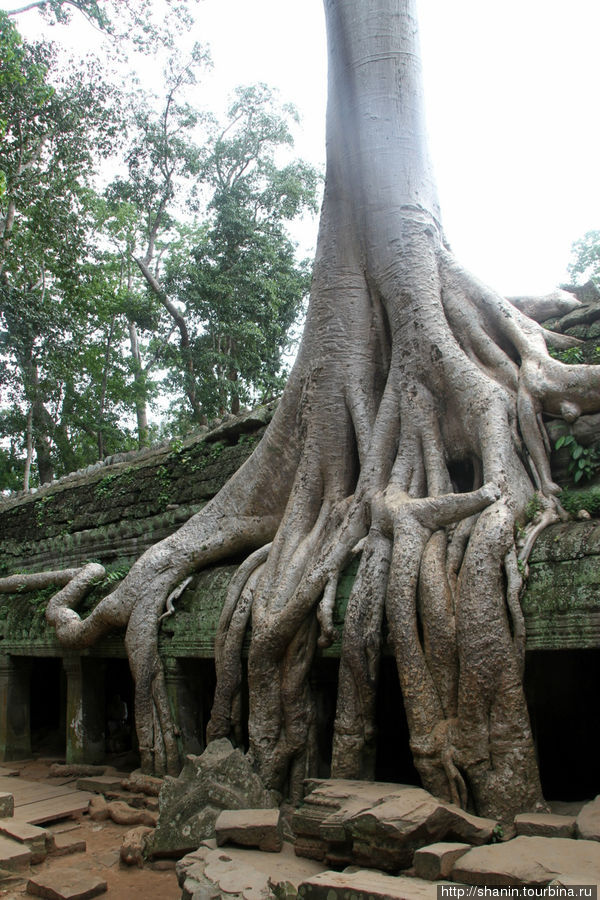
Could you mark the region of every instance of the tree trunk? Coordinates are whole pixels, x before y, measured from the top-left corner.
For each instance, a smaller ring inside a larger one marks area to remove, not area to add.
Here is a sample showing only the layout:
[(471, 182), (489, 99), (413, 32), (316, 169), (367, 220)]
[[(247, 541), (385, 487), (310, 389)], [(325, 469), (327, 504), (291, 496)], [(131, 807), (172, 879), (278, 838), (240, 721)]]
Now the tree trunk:
[(231, 583), (216, 641), (217, 688), (208, 737), (239, 734), (240, 654), (244, 629), (251, 616), (249, 753), (267, 784), (297, 798), (315, 762), (315, 718), (308, 677), (316, 649), (333, 641), (332, 611), (339, 576), (354, 556), (361, 555), (344, 625), (332, 767), (334, 776), (371, 777), (376, 736), (374, 716), (383, 618), (387, 620), (409, 725), (412, 753), (424, 785), (436, 795), (506, 820), (543, 802), (522, 686), (524, 631), (518, 596), (526, 553), (515, 546), (515, 525), (537, 487), (544, 512), (543, 525), (559, 516), (542, 413), (573, 419), (600, 407), (600, 366), (566, 366), (549, 357), (545, 341), (559, 341), (461, 268), (445, 244), (424, 133), (414, 0), (325, 0), (330, 57), (326, 184), (309, 312), (298, 358), (273, 421), (258, 449), (215, 499), (177, 533), (148, 551), (132, 568), (126, 580), (82, 621), (70, 610), (84, 591), (84, 577), (52, 598), (48, 614), (63, 642), (83, 646), (114, 625), (128, 624), (126, 641), (136, 686), (136, 719), (144, 769), (176, 769), (171, 723), (157, 648), (158, 618), (170, 593), (194, 570), (228, 556), (249, 554)]
[(130, 338), (130, 345), (133, 362), (134, 382), (136, 387), (135, 402), (137, 423), (138, 441), (139, 448), (149, 447), (149, 436), (144, 371), (140, 352), (136, 324), (132, 321), (128, 319), (128, 326)]

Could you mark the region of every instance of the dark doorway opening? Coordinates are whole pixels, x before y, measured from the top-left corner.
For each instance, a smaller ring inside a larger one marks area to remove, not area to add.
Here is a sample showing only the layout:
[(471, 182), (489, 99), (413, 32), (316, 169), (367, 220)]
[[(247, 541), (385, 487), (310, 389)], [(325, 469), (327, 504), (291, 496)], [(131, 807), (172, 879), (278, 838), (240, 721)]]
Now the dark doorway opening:
[(383, 657), (381, 661), (377, 694), (376, 720), (377, 726), (377, 746), (375, 776), (376, 780), (421, 786), (421, 780), (413, 762), (409, 739), (409, 731), (395, 660), (390, 657)]
[(105, 699), (105, 726), (106, 754), (109, 759), (132, 756), (132, 765), (137, 759), (137, 744), (134, 717), (134, 684), (127, 659), (115, 658), (105, 659), (104, 683)]
[(65, 752), (66, 740), (65, 720), (66, 700), (66, 680), (61, 658), (48, 658), (32, 658), (30, 673), (30, 712), (31, 750), (34, 755), (53, 756), (63, 756)]
[(598, 768), (598, 737), (600, 714), (600, 695), (597, 687), (600, 682), (600, 649), (583, 650), (544, 650), (527, 652), (526, 660), (525, 685), (531, 721), (539, 762), (542, 789), (546, 800), (574, 801), (593, 798), (599, 793)]

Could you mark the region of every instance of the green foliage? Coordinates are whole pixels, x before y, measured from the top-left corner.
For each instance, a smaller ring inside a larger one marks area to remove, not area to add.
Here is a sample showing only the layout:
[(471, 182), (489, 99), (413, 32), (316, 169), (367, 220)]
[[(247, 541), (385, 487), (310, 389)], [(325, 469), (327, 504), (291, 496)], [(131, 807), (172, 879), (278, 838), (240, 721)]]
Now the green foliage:
[[(286, 375), (283, 362), (309, 286), (309, 263), (298, 261), (286, 228), (295, 217), (316, 209), (319, 176), (302, 161), (279, 163), (281, 150), (290, 147), (297, 114), (263, 85), (238, 90), (223, 124), (188, 101), (209, 58), (205, 49), (197, 45), (187, 61), (173, 53), (165, 74), (165, 95), (161, 108), (141, 92), (126, 99), (110, 88), (97, 62), (60, 65), (51, 44), (24, 42), (6, 14), (0, 14), (0, 424), (5, 438), (0, 450), (0, 491), (22, 486), (25, 452), (32, 452), (31, 484), (43, 483), (110, 454), (149, 442), (148, 409), (164, 385), (172, 397), (173, 430), (183, 434), (192, 424), (280, 392)], [(147, 43), (152, 32), (141, 28), (150, 3), (50, 0), (33, 5), (53, 24), (65, 23), (73, 11), (108, 33), (117, 35), (126, 20)], [(99, 198), (94, 182), (103, 156), (117, 153), (126, 169)], [(186, 9), (185, 0), (166, 0), (171, 11)]]
[(560, 502), (564, 509), (575, 516), (580, 510), (585, 510), (592, 516), (596, 517), (600, 516), (600, 486), (593, 486), (586, 489), (578, 490), (574, 490), (566, 488), (563, 489), (560, 496)]
[[(290, 345), (290, 331), (300, 313), (311, 282), (309, 262), (297, 262), (294, 246), (286, 232), (287, 224), (306, 210), (315, 210), (319, 177), (314, 169), (298, 161), (279, 168), (274, 162), (277, 149), (292, 142), (290, 125), (297, 117), (292, 107), (278, 105), (272, 92), (263, 85), (238, 89), (225, 126), (213, 128), (203, 154), (200, 176), (212, 189), (208, 221), (201, 229), (185, 231), (168, 258), (165, 283), (170, 293), (182, 303), (193, 336), (189, 352), (197, 381), (197, 395), (205, 415), (212, 417), (259, 397), (263, 400), (280, 392), (284, 381), (282, 357)], [(173, 384), (181, 385), (181, 373), (186, 372), (183, 358), (170, 376)]]
[(7, 15), (16, 16), (34, 10), (38, 11), (50, 26), (69, 24), (74, 11), (93, 26), (120, 43), (133, 44), (138, 51), (153, 52), (157, 45), (172, 46), (177, 33), (189, 28), (192, 22), (188, 0), (163, 0), (162, 8), (156, 10), (154, 0), (36, 0), (9, 10)]
[(527, 504), (525, 512), (527, 521), (529, 522), (533, 521), (533, 520), (541, 508), (540, 496), (536, 493), (532, 497)]
[(568, 450), (570, 457), (568, 468), (575, 483), (583, 479), (588, 480), (592, 479), (600, 469), (600, 453), (596, 447), (585, 447), (578, 442), (572, 434), (565, 434), (558, 438), (554, 446), (558, 450), (564, 447)]
[(582, 348), (576, 347), (572, 347), (561, 350), (551, 347), (549, 350), (550, 355), (554, 358), (566, 364), (582, 364), (586, 362)]

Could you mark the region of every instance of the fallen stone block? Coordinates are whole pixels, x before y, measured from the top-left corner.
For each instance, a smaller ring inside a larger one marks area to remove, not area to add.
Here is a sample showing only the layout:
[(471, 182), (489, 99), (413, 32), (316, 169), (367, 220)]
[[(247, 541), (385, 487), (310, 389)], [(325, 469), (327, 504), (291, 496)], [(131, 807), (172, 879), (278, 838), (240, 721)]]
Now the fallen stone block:
[(594, 841), (528, 836), (519, 836), (510, 841), (471, 849), (457, 861), (452, 872), (453, 880), (474, 885), (505, 886), (525, 884), (544, 885), (558, 878), (576, 875), (580, 878), (579, 884), (596, 883), (600, 878), (600, 844)]
[(280, 852), (282, 848), (282, 838), (279, 822), (280, 818), (279, 809), (247, 809), (245, 810), (225, 810), (221, 812), (215, 823), (216, 840), (219, 846), (228, 843), (238, 844), (242, 846), (255, 847), (264, 852)]
[(26, 867), (31, 863), (33, 854), (29, 848), (25, 845), (9, 838), (0, 836), (0, 868), (12, 871), (18, 871)]
[(120, 859), (125, 865), (143, 867), (147, 843), (149, 837), (153, 832), (153, 828), (146, 826), (140, 826), (127, 832), (123, 836), (120, 851)]
[(104, 794), (108, 791), (120, 791), (122, 786), (123, 775), (118, 773), (113, 775), (97, 775), (89, 777), (83, 777), (78, 779), (77, 784), (77, 789), (99, 794)]
[(87, 847), (85, 840), (68, 833), (59, 834), (53, 835), (50, 851), (54, 856), (64, 856), (80, 852), (85, 852)]
[(516, 816), (514, 820), (517, 835), (552, 837), (571, 838), (575, 836), (575, 817), (571, 816), (541, 813), (524, 813)]
[(431, 881), (449, 877), (455, 864), (459, 858), (471, 849), (471, 845), (463, 843), (439, 842), (416, 850), (414, 855), (413, 864), (417, 877)]
[(188, 755), (181, 773), (177, 779), (167, 778), (159, 796), (159, 816), (151, 850), (152, 856), (181, 856), (197, 848), (203, 840), (214, 836), (214, 824), (222, 809), (269, 808), (274, 807), (273, 796), (266, 789), (242, 752), (225, 739), (219, 739), (209, 744), (201, 756)]
[(0, 818), (5, 818), (12, 817), (14, 813), (14, 798), (12, 793), (0, 792)]
[(44, 860), (47, 854), (47, 844), (50, 839), (50, 836), (46, 829), (40, 828), (18, 818), (0, 819), (0, 834), (17, 842), (26, 845), (32, 854), (30, 862), (36, 864)]
[(370, 783), (338, 779), (309, 782), (312, 789), (292, 819), (296, 850), (299, 855), (322, 859), (332, 866), (350, 865), (395, 871), (411, 866), (414, 853), (418, 848), (442, 841), (449, 841), (480, 845), (490, 840), (497, 822), (471, 815), (458, 807), (435, 798), (425, 790), (413, 786), (374, 782)]
[(30, 878), (27, 883), (27, 892), (32, 895), (42, 897), (48, 900), (89, 900), (107, 891), (107, 883), (98, 877), (76, 869), (57, 869), (52, 872), (40, 873)]
[(600, 841), (600, 794), (596, 799), (584, 805), (576, 820), (576, 830), (579, 837), (588, 840)]
[(304, 881), (298, 888), (298, 898), (306, 898), (306, 900), (345, 900), (350, 897), (354, 900), (403, 900), (435, 900), (435, 887), (428, 881), (418, 878), (388, 875), (380, 872), (362, 869), (357, 871), (347, 872), (339, 872), (327, 871), (316, 875)]
[(55, 763), (50, 766), (49, 773), (50, 777), (67, 777), (71, 776), (75, 777), (96, 776), (104, 775), (107, 767), (103, 766), (80, 764), (73, 764)]
[(313, 861), (296, 858), (292, 845), (284, 842), (281, 853), (267, 855), (253, 849), (237, 847), (218, 848), (215, 841), (206, 841), (198, 849), (179, 860), (176, 865), (176, 872), (179, 884), (182, 889), (182, 900), (205, 898), (242, 897), (246, 900), (261, 900), (275, 897), (296, 896), (298, 885), (321, 870)]

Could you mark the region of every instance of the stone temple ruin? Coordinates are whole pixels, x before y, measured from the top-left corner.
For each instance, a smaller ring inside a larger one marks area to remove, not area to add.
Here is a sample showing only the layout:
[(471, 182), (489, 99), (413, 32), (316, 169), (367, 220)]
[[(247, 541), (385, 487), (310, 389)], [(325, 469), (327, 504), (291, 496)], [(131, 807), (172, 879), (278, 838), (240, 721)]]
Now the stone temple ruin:
[[(112, 588), (145, 549), (174, 530), (213, 496), (258, 443), (274, 411), (268, 406), (218, 424), (211, 431), (187, 438), (182, 444), (120, 455), (32, 492), (0, 500), (0, 574), (70, 568), (94, 559), (105, 565), (107, 576), (85, 601), (90, 606)], [(600, 673), (600, 522), (590, 517), (551, 526), (537, 540), (530, 562), (529, 578), (522, 602), (527, 631), (526, 690), (546, 797), (583, 799), (596, 793), (597, 745), (592, 731), (599, 712), (597, 686)], [(23, 758), (37, 751), (61, 753), (71, 763), (98, 763), (109, 754), (135, 752), (136, 738), (132, 715), (133, 687), (121, 635), (115, 633), (83, 653), (70, 653), (60, 646), (43, 615), (52, 587), (39, 592), (0, 595), (0, 760)], [(180, 733), (182, 755), (202, 752), (215, 683), (213, 645), (220, 611), (236, 561), (198, 573), (177, 603), (175, 612), (162, 620), (160, 643), (171, 701)], [(418, 783), (408, 745), (408, 731), (401, 736), (397, 716), (387, 714), (401, 703), (392, 657), (383, 660), (379, 697), (376, 775), (379, 780)], [(318, 776), (328, 776), (330, 738), (334, 712), (339, 641), (319, 652), (313, 686), (317, 694), (322, 739)], [(589, 304), (565, 317), (564, 330), (586, 337), (591, 347), (598, 343), (597, 298), (584, 296)], [(354, 573), (351, 567), (339, 583), (334, 622), (340, 627)], [(568, 451), (555, 452), (553, 462), (556, 479), (568, 484)], [(570, 502), (577, 507), (579, 494), (570, 486)], [(583, 443), (596, 441), (595, 435), (580, 436)], [(588, 496), (599, 489), (586, 483)]]
[[(66, 569), (94, 560), (103, 564), (107, 574), (84, 601), (84, 613), (120, 581), (143, 551), (175, 530), (212, 497), (251, 453), (272, 418), (274, 404), (225, 420), (185, 441), (116, 456), (34, 491), (0, 500), (0, 575)], [(494, 834), (494, 821), (475, 818), (423, 792), (412, 761), (394, 660), (389, 652), (382, 660), (377, 715), (376, 784), (328, 780), (341, 632), (356, 563), (339, 581), (334, 617), (339, 639), (318, 653), (311, 684), (317, 698), (319, 746), (318, 770), (306, 786), (305, 804), (290, 817), (297, 855), (319, 859), (336, 869), (355, 863), (393, 872), (412, 863), (418, 876), (437, 879), (454, 866), (452, 877), (476, 884), (478, 876), (458, 862), (467, 849), (485, 864)], [(545, 797), (557, 801), (588, 800), (597, 793), (598, 680), (600, 661), (600, 477), (575, 487), (570, 479), (568, 447), (552, 454), (553, 477), (568, 488), (562, 497), (573, 519), (548, 527), (534, 543), (522, 605), (527, 631), (525, 686)], [(137, 747), (133, 713), (134, 688), (121, 634), (115, 632), (83, 652), (66, 651), (45, 621), (45, 610), (55, 587), (0, 595), (0, 762), (40, 755), (62, 757), (69, 765), (94, 764), (129, 757), (130, 769), (136, 765)], [(161, 817), (153, 838), (155, 855), (186, 856), (177, 867), (185, 897), (193, 894), (209, 867), (214, 875), (211, 890), (238, 870), (236, 859), (203, 843), (204, 834), (214, 834), (216, 816), (229, 802), (217, 803), (210, 791), (224, 789), (230, 799), (238, 789), (254, 809), (249, 831), (268, 843), (274, 804), (240, 752), (221, 739), (201, 758), (215, 686), (214, 640), (228, 585), (239, 561), (197, 573), (162, 621), (159, 643), (184, 766), (180, 780), (169, 779), (161, 795)], [(600, 304), (595, 292), (582, 296), (584, 305), (552, 325), (586, 339), (583, 352), (595, 353), (600, 336)], [(545, 840), (533, 815), (516, 827), (520, 835), (511, 844), (511, 873), (517, 848), (543, 862), (549, 848), (526, 843)], [(335, 872), (318, 874), (302, 896), (331, 896), (327, 891), (359, 887), (360, 873), (338, 877)], [(176, 827), (183, 806), (199, 791), (204, 799), (193, 826)], [(388, 838), (404, 805), (416, 832), (397, 843)], [(600, 416), (589, 417), (585, 432), (573, 432), (583, 447), (598, 446)], [(368, 876), (366, 889), (374, 896), (390, 896), (387, 876), (376, 873)], [(244, 814), (217, 825), (216, 840), (229, 829), (244, 844)], [(547, 429), (554, 443), (567, 426), (556, 422)], [(227, 773), (227, 786), (217, 784), (220, 770)], [(573, 820), (569, 834), (553, 833), (552, 837), (575, 837)], [(585, 841), (565, 841), (583, 852)], [(414, 826), (415, 804), (423, 820)], [(577, 837), (587, 837), (578, 818)], [(460, 842), (422, 846), (440, 840)], [(141, 859), (137, 843), (130, 854)], [(550, 873), (555, 856), (546, 861)]]

